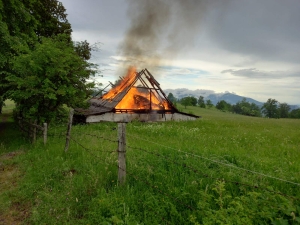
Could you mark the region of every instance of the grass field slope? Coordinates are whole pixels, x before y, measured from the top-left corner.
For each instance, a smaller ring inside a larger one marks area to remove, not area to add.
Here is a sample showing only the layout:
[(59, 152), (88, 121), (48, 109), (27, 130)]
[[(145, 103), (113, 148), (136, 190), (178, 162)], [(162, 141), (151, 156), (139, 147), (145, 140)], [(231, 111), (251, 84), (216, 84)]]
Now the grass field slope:
[(0, 196), (3, 200), (0, 206), (0, 213), (4, 214), (17, 204), (25, 206), (28, 214), (21, 223), (28, 224), (300, 224), (300, 120), (284, 119), (273, 119), (250, 117), (221, 112), (215, 109), (202, 109), (198, 107), (189, 107), (185, 109), (179, 105), (180, 110), (198, 115), (203, 117), (195, 121), (152, 123), (133, 122), (126, 125), (126, 158), (127, 176), (124, 186), (118, 183), (117, 123), (103, 123), (73, 126), (69, 151), (64, 152), (66, 123), (50, 124), (48, 143), (44, 146), (41, 138), (35, 145), (30, 145), (20, 134), (13, 136), (13, 132), (16, 128), (13, 122), (6, 126), (6, 131), (0, 135), (0, 155), (6, 155), (10, 152), (21, 149), (25, 152), (4, 163), (17, 166), (20, 173), (17, 188), (13, 189), (6, 188)]

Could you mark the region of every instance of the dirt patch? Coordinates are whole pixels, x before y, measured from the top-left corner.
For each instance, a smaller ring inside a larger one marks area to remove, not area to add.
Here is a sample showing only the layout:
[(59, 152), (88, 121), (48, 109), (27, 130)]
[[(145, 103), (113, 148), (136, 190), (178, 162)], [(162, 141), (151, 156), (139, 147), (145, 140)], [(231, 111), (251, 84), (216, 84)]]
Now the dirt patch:
[(17, 225), (22, 224), (24, 220), (30, 216), (30, 210), (29, 212), (30, 206), (29, 204), (25, 205), (27, 204), (14, 203), (6, 213), (2, 214), (0, 214), (0, 225), (6, 225), (10, 224), (11, 225)]
[(12, 159), (18, 155), (23, 154), (23, 151), (19, 151), (17, 152), (11, 152), (0, 156), (0, 196), (4, 199), (0, 205), (0, 225), (14, 224), (15, 225), (21, 224), (29, 215), (30, 208), (29, 204), (26, 204), (15, 201), (15, 202), (11, 199), (10, 195), (14, 192), (17, 187), (19, 181), (22, 177), (22, 174), (16, 164), (10, 163)]

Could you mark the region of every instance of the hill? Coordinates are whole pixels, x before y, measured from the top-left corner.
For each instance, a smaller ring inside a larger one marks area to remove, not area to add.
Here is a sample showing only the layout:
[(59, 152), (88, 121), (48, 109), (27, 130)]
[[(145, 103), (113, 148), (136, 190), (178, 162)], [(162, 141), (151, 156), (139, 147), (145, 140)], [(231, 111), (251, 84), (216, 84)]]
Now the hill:
[[(261, 102), (249, 97), (237, 95), (238, 94), (228, 92), (222, 93), (216, 93), (215, 91), (202, 89), (190, 90), (186, 88), (180, 88), (178, 89), (165, 89), (164, 91), (167, 95), (171, 93), (178, 99), (180, 99), (188, 96), (192, 96), (197, 98), (198, 100), (199, 96), (203, 96), (205, 100), (211, 100), (214, 105), (216, 105), (218, 101), (224, 100), (229, 103), (231, 104), (235, 104), (240, 101), (245, 97), (247, 101), (251, 103), (254, 103), (260, 107), (265, 103)], [(296, 109), (300, 107), (299, 105), (290, 105), (291, 109), (291, 110)]]

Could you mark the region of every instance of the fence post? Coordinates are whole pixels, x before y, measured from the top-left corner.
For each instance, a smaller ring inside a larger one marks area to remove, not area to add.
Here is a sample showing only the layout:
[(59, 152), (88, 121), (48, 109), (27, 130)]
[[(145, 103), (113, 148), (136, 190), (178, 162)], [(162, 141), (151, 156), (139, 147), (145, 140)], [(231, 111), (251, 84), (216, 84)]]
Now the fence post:
[(36, 141), (36, 137), (37, 129), (36, 124), (37, 126), (37, 120), (34, 120), (32, 132), (33, 132), (32, 135), (32, 143), (35, 143)]
[(69, 147), (70, 138), (70, 134), (72, 125), (74, 110), (74, 109), (71, 108), (69, 114), (69, 120), (67, 132), (66, 137), (65, 152), (67, 152)]
[(118, 168), (119, 166), (118, 175), (118, 180), (121, 185), (125, 183), (126, 179), (126, 123), (118, 123)]
[(44, 141), (44, 145), (46, 145), (47, 141), (47, 123), (42, 124), (44, 125), (43, 132)]

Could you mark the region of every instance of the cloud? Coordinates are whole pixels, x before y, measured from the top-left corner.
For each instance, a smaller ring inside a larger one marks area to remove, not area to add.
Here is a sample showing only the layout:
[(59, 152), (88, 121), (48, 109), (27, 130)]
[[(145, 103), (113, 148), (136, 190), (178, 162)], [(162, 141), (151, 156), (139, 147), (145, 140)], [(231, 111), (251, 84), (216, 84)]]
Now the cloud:
[(239, 77), (249, 78), (256, 79), (268, 79), (270, 78), (275, 79), (279, 79), (291, 77), (299, 77), (300, 79), (300, 72), (280, 71), (265, 71), (259, 70), (255, 68), (251, 68), (247, 69), (241, 69), (237, 70), (229, 69), (221, 71), (221, 73), (225, 74), (228, 73), (234, 76)]
[(126, 19), (127, 5), (124, 0), (108, 0), (110, 1), (102, 0), (97, 1), (93, 0), (84, 0), (86, 1), (78, 0), (61, 0), (66, 9), (68, 15), (68, 19), (71, 24), (73, 29), (80, 32), (89, 31), (97, 31), (100, 33), (107, 33), (114, 34), (114, 36), (121, 35), (124, 31), (128, 23)]
[(227, 7), (216, 11), (207, 22), (207, 31), (208, 35), (219, 48), (228, 50), (228, 51), (246, 56), (250, 61), (253, 60), (274, 61), (272, 62), (283, 61), (289, 63), (298, 63), (300, 60), (300, 31), (299, 27), (300, 15), (300, 1), (292, 0), (287, 0), (283, 2), (280, 0), (250, 0), (232, 0)]
[(188, 77), (186, 76), (198, 77), (202, 75), (208, 74), (208, 72), (203, 70), (195, 69), (191, 68), (179, 67), (160, 67), (158, 71), (161, 73), (165, 74), (165, 76), (173, 76)]
[(179, 88), (175, 89), (164, 89), (164, 90), (167, 96), (170, 92), (171, 93), (177, 98), (180, 98), (188, 96), (200, 96), (207, 97), (212, 94), (216, 94), (216, 92), (212, 90), (201, 89), (191, 90), (190, 90), (186, 88)]
[[(171, 23), (158, 36), (158, 49), (152, 47), (147, 40), (142, 46), (144, 50), (145, 46), (155, 50), (163, 56), (160, 61), (160, 67), (156, 69), (147, 67), (160, 83), (163, 88), (174, 88), (185, 87), (191, 89), (203, 89), (214, 90), (218, 92), (231, 91), (263, 101), (270, 97), (286, 102), (299, 104), (299, 97), (300, 93), (298, 85), (300, 81), (300, 31), (299, 27), (300, 15), (300, 0), (227, 0), (227, 4), (217, 5), (211, 3), (217, 1), (201, 0), (200, 2), (207, 2), (203, 8), (198, 8), (191, 4), (191, 10), (178, 11), (188, 18), (193, 18), (192, 23), (185, 26), (185, 20), (180, 20), (181, 14), (175, 13), (170, 17)], [(73, 30), (73, 40), (79, 41), (86, 40), (92, 44), (99, 41), (103, 44), (100, 52), (93, 52), (93, 62), (98, 63), (104, 75), (101, 82), (105, 84), (107, 80), (114, 81), (119, 75), (123, 76), (126, 69), (122, 68), (119, 72), (117, 68), (124, 63), (124, 59), (110, 56), (127, 56), (131, 54), (121, 54), (118, 49), (132, 22), (126, 15), (130, 16), (130, 12), (135, 12), (134, 8), (130, 8), (130, 2), (148, 2), (153, 5), (152, 1), (140, 0), (85, 0), (61, 0), (67, 10), (68, 18)], [(177, 2), (198, 2), (199, 0), (157, 0), (158, 3), (168, 2), (171, 8), (176, 7)], [(173, 50), (168, 54), (162, 54), (168, 50), (172, 50), (172, 46), (180, 48), (180, 53), (176, 54)], [(147, 50), (143, 56), (147, 60), (151, 55)], [(163, 21), (159, 18), (157, 25), (161, 26)], [(147, 15), (153, 15), (141, 13), (143, 19)], [(192, 27), (192, 32), (185, 32)], [(144, 28), (149, 29), (147, 22)], [(200, 15), (200, 11), (205, 13)]]

